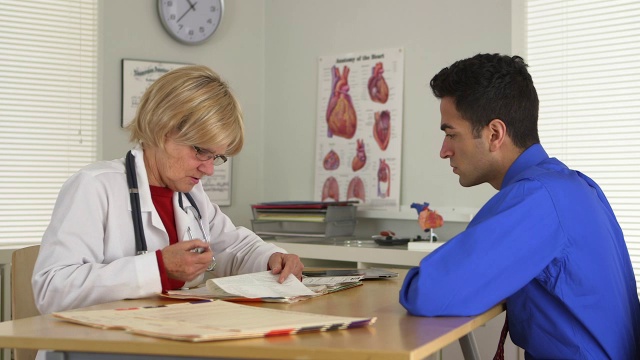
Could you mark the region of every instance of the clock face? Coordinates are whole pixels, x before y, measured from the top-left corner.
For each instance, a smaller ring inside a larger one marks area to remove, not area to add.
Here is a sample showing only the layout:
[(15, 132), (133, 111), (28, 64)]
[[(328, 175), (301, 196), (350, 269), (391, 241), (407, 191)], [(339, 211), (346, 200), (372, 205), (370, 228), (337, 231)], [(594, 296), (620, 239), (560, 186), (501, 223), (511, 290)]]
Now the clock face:
[(201, 43), (208, 39), (217, 30), (222, 18), (224, 5), (222, 0), (158, 0), (158, 9), (160, 18), (164, 27), (174, 39), (186, 44), (193, 45)]

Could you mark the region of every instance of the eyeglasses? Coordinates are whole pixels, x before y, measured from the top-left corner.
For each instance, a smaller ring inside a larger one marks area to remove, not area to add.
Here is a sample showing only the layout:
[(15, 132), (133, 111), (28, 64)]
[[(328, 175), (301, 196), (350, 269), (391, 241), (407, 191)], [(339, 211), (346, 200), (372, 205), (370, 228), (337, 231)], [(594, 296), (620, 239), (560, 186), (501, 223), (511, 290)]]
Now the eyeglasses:
[(214, 166), (218, 166), (224, 164), (229, 159), (224, 155), (218, 154), (214, 155), (212, 152), (205, 149), (203, 149), (197, 146), (193, 146), (196, 152), (196, 158), (201, 161), (208, 161), (212, 159), (213, 159), (213, 164)]

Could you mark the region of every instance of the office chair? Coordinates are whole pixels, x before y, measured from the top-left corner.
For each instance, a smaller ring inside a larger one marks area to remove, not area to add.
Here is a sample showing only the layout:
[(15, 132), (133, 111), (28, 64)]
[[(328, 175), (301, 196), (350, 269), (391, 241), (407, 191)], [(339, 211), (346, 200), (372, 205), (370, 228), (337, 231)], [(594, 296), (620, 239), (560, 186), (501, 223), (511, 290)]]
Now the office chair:
[[(14, 251), (12, 255), (11, 272), (11, 309), (12, 319), (15, 320), (33, 316), (40, 315), (35, 305), (34, 297), (31, 282), (33, 271), (38, 254), (40, 245), (34, 245)], [(38, 350), (26, 349), (13, 349), (14, 355), (14, 360), (34, 360)]]

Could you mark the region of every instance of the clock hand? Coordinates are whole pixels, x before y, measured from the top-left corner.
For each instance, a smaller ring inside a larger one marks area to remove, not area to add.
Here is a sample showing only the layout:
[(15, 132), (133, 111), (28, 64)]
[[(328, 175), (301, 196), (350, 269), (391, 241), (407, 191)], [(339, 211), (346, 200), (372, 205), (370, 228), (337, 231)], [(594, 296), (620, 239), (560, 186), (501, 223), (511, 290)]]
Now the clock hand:
[(192, 10), (196, 11), (195, 10), (195, 5), (197, 5), (197, 2), (196, 2), (192, 4), (190, 0), (187, 0), (188, 3), (190, 7), (183, 14), (183, 15), (178, 18), (177, 22), (179, 23), (184, 16)]
[(183, 15), (178, 18), (177, 22), (179, 23), (184, 16), (189, 12), (192, 10), (190, 9), (188, 9)]

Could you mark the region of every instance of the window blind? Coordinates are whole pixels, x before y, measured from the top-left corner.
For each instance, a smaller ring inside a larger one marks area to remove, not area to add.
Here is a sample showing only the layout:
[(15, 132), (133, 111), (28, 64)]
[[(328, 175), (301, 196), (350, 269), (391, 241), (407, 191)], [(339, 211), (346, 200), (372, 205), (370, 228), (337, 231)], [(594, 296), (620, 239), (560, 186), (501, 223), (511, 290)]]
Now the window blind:
[(64, 181), (82, 166), (96, 160), (97, 92), (97, 0), (32, 1), (22, 0), (1, 0), (0, 5), (0, 21), (2, 28), (0, 35), (0, 246), (38, 243), (48, 223), (59, 190)]
[(637, 285), (640, 290), (640, 2), (636, 0), (528, 0), (526, 7), (526, 37), (527, 61), (540, 98), (539, 130), (542, 144), (551, 156), (557, 157), (569, 166), (586, 174), (599, 183), (609, 200), (623, 230), (634, 268)]

